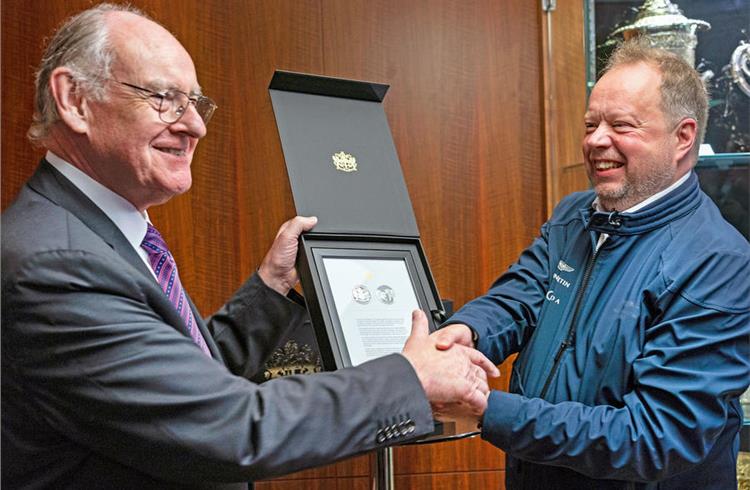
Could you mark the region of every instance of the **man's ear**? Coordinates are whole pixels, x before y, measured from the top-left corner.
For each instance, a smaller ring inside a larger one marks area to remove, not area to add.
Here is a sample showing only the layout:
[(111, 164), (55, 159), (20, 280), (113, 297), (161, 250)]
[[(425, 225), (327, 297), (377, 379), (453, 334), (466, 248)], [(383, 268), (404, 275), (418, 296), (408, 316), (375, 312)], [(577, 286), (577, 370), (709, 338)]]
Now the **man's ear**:
[(677, 141), (676, 152), (677, 161), (681, 159), (690, 152), (696, 142), (697, 134), (697, 122), (691, 118), (685, 118), (681, 121), (680, 121), (675, 129), (675, 137)]
[(49, 81), (50, 89), (53, 98), (55, 102), (57, 111), (62, 121), (75, 133), (84, 134), (88, 131), (89, 120), (88, 103), (73, 75), (72, 71), (68, 67), (56, 67), (51, 73)]

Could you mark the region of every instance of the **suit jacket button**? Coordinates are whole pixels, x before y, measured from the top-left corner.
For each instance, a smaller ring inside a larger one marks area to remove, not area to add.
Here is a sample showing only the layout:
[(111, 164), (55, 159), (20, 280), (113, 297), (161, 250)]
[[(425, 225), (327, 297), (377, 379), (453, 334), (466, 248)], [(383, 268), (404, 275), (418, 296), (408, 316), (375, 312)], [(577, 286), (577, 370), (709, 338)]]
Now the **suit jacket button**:
[(378, 430), (376, 437), (376, 441), (378, 444), (382, 444), (386, 439), (385, 434), (384, 434), (382, 429), (380, 430)]

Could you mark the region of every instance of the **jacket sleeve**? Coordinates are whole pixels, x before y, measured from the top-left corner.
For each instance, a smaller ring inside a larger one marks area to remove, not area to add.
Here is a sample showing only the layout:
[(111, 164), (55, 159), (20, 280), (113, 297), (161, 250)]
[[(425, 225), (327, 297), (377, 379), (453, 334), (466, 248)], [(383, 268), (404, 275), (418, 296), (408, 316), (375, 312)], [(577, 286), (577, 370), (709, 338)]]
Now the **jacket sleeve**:
[(634, 387), (624, 398), (624, 406), (588, 406), (574, 401), (555, 403), (502, 392), (492, 392), (483, 421), (483, 438), (518, 458), (572, 468), (591, 477), (651, 481), (672, 476), (705, 459), (728, 424), (740, 425), (742, 416), (737, 398), (747, 387), (750, 380), (750, 287), (747, 279), (750, 275), (747, 257), (725, 255), (696, 260), (696, 267), (686, 268), (678, 278), (660, 277), (661, 284), (645, 292), (645, 299), (653, 305), (653, 323), (647, 328), (641, 354), (632, 364)]
[(533, 332), (544, 301), (544, 294), (548, 288), (549, 268), (548, 241), (548, 223), (542, 227), (540, 236), (521, 254), (517, 262), (498, 278), (486, 294), (466, 304), (448, 320), (444, 326), (456, 323), (463, 323), (474, 329), (478, 336), (477, 348), (493, 362), (499, 364), (512, 354), (517, 352)]
[(101, 455), (154, 476), (178, 482), (213, 481), (244, 481), (266, 478), (329, 462), (378, 447), (377, 431), (389, 426), (390, 443), (429, 433), (433, 428), (431, 410), (415, 373), (403, 355), (393, 355), (337, 372), (281, 379), (258, 385), (230, 373), (223, 365), (204, 355), (189, 339), (164, 322), (151, 307), (138, 280), (121, 261), (84, 251), (67, 250), (36, 253), (13, 265), (13, 274), (3, 280), (2, 370), (4, 394), (14, 392), (31, 413), (64, 437)]
[(289, 296), (283, 296), (263, 283), (256, 272), (238, 290), (226, 304), (213, 315), (206, 320), (207, 325), (213, 339), (221, 352), (226, 367), (234, 374), (248, 378), (255, 375), (287, 332), (307, 322), (309, 318), (301, 296), (292, 289)]

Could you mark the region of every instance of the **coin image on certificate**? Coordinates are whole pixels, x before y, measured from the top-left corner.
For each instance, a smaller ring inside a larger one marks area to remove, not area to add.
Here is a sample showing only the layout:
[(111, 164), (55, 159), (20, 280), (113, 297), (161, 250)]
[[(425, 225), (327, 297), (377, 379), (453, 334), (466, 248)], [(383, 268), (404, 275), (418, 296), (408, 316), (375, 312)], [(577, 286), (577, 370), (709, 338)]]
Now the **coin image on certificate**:
[(382, 285), (377, 288), (375, 293), (378, 300), (382, 303), (390, 305), (393, 304), (395, 298), (395, 294), (393, 290), (390, 286), (386, 285)]
[(354, 287), (352, 291), (352, 296), (355, 301), (360, 304), (368, 304), (371, 300), (371, 293), (369, 289), (364, 285), (361, 284)]

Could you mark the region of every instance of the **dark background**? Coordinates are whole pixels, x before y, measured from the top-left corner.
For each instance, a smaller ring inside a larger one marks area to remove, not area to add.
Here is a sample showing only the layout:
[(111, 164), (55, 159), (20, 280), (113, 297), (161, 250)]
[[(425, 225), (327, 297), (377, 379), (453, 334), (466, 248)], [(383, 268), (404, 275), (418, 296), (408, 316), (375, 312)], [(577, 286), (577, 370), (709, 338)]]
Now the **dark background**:
[[(672, 2), (679, 7), (687, 18), (706, 21), (711, 24), (711, 29), (697, 32), (696, 67), (700, 72), (713, 71), (714, 77), (707, 83), (711, 96), (711, 102), (708, 128), (705, 142), (711, 144), (715, 153), (750, 152), (750, 99), (732, 83), (723, 68), (729, 64), (734, 49), (743, 41), (750, 41), (750, 0), (677, 0)], [(618, 27), (632, 23), (636, 17), (638, 8), (643, 4), (643, 0), (595, 0), (595, 16), (597, 56), (596, 73), (600, 72), (612, 48), (603, 46), (610, 33)]]

